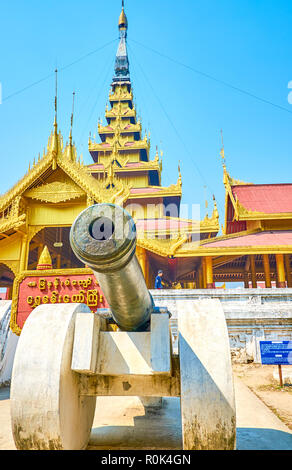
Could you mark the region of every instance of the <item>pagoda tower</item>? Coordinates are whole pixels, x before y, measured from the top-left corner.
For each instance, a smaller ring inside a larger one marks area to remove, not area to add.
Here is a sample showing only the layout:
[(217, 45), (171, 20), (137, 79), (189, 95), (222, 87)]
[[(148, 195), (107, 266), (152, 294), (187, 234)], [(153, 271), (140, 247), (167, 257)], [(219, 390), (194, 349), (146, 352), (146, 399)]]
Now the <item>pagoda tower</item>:
[(141, 122), (137, 117), (134, 103), (127, 46), (128, 22), (123, 2), (118, 24), (119, 32), (119, 43), (116, 55), (114, 72), (109, 95), (109, 102), (105, 112), (106, 124), (98, 123), (99, 143), (90, 134), (88, 148), (94, 163), (87, 166), (88, 171), (98, 182), (103, 202), (117, 203), (124, 206), (135, 220), (138, 234), (137, 254), (141, 264), (148, 285), (151, 286), (157, 269), (163, 266), (166, 275), (171, 281), (175, 280), (175, 274), (176, 264), (171, 261), (178, 248), (188, 241), (202, 239), (215, 236), (219, 231), (218, 218), (218, 212), (215, 204), (211, 219), (206, 216), (204, 220), (194, 220), (180, 219), (180, 209), (182, 193), (182, 179), (179, 164), (177, 182), (167, 187), (161, 185), (162, 163), (162, 151), (160, 155), (157, 147), (153, 161), (150, 157), (150, 134), (143, 134)]
[[(154, 160), (150, 160), (150, 134), (142, 136), (142, 126), (140, 120), (137, 120), (136, 111), (134, 104), (127, 49), (127, 40), (128, 22), (123, 5), (118, 24), (120, 39), (116, 55), (114, 75), (112, 80), (109, 101), (110, 106), (107, 105), (105, 115), (107, 123), (104, 127), (100, 121), (98, 125), (99, 143), (89, 136), (89, 152), (95, 163), (87, 167), (92, 175), (99, 180), (107, 181), (107, 189), (115, 187), (114, 180), (128, 187), (124, 192), (128, 207), (135, 219), (155, 218), (164, 217), (163, 205), (174, 204), (174, 215), (179, 216), (179, 207), (182, 193), (181, 186), (181, 178), (180, 173), (176, 184), (166, 188), (161, 186), (162, 161), (156, 148), (156, 154)], [(155, 208), (148, 208), (155, 204)], [(131, 209), (134, 204), (137, 208)]]

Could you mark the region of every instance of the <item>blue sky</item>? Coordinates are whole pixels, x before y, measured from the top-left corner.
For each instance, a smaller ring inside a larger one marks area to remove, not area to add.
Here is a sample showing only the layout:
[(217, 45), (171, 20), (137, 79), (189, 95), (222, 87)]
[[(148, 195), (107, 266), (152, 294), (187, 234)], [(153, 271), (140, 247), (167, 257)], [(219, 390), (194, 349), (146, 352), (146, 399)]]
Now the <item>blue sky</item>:
[[(183, 182), (183, 203), (193, 204), (200, 203), (203, 217), (205, 210), (204, 203), (206, 196), (212, 209), (212, 193), (216, 196), (220, 212), (220, 223), (224, 223), (224, 189), (222, 179), (222, 163), (219, 155), (221, 144), (220, 128), (223, 130), (227, 167), (231, 175), (244, 181), (258, 183), (291, 183), (292, 137), (292, 106), (288, 101), (288, 84), (292, 79), (292, 37), (291, 32), (292, 2), (288, 0), (146, 0), (124, 0), (129, 23), (128, 38), (130, 66), (136, 106), (144, 129), (151, 132), (151, 157), (154, 158), (156, 145), (163, 150), (163, 186), (177, 181), (178, 173), (177, 166), (180, 159)], [(65, 142), (68, 138), (72, 101), (72, 91), (76, 91), (74, 127), (73, 133), (78, 152), (83, 154), (85, 163), (92, 163), (87, 148), (89, 132), (96, 133), (98, 117), (103, 118), (109, 92), (118, 40), (117, 23), (121, 8), (121, 0), (58, 0), (48, 0), (41, 2), (34, 0), (2, 2), (0, 39), (1, 40), (0, 79), (2, 86), (2, 103), (0, 107), (0, 153), (1, 157), (0, 192), (4, 192), (26, 173), (29, 163), (42, 152), (52, 128), (54, 109), (54, 68), (59, 67), (58, 90), (58, 120)], [(17, 92), (40, 80), (37, 84), (18, 94)]]

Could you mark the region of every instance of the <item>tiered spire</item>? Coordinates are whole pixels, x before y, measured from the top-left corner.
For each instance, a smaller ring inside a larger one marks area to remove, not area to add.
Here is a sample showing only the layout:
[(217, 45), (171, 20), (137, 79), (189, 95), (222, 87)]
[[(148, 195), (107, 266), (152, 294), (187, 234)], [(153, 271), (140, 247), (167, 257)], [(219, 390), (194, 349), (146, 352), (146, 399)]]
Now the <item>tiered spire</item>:
[(133, 172), (139, 172), (139, 184), (145, 184), (145, 188), (149, 185), (158, 186), (161, 184), (161, 164), (157, 153), (154, 161), (150, 161), (150, 135), (146, 134), (143, 138), (142, 131), (142, 123), (137, 119), (129, 70), (129, 63), (127, 49), (127, 37), (128, 23), (123, 1), (118, 25), (120, 34), (120, 40), (116, 56), (114, 73), (109, 96), (109, 102), (110, 106), (106, 105), (106, 126), (98, 121), (98, 133), (101, 142), (97, 142), (94, 135), (93, 140), (90, 133), (88, 144), (89, 152), (97, 165), (94, 170), (98, 178), (105, 178), (112, 170), (117, 173), (120, 173), (122, 177), (128, 178), (125, 172), (132, 171), (131, 176), (138, 178)]
[(119, 24), (120, 40), (116, 56), (115, 67), (115, 73), (113, 78), (113, 82), (125, 82), (130, 81), (129, 64), (128, 56), (127, 51), (127, 46), (126, 42), (128, 25), (127, 18), (124, 9), (124, 1), (122, 1), (122, 11), (119, 18)]

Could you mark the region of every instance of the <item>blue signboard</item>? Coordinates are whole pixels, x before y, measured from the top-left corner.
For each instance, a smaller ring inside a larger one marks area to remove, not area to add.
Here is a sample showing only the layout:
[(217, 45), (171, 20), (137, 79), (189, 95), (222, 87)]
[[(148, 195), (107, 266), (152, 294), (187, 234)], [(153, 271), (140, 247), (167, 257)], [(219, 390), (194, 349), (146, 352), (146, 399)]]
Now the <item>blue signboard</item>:
[(261, 356), (261, 360), (262, 364), (287, 365), (292, 365), (292, 341), (259, 341), (260, 347)]

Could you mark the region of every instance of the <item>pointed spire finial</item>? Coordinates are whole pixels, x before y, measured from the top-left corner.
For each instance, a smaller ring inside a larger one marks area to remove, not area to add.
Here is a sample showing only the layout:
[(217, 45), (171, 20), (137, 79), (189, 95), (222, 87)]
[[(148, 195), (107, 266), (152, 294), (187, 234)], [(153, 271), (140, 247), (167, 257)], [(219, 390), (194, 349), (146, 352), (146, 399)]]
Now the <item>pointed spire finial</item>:
[(223, 136), (223, 132), (221, 128), (221, 133), (222, 147), (220, 153), (221, 156), (223, 161), (223, 164), (225, 164), (225, 152), (224, 145)]
[(58, 71), (56, 68), (55, 73), (55, 126), (57, 123), (57, 105), (58, 89)]
[(54, 126), (54, 130), (50, 137), (48, 146), (48, 150), (50, 150), (53, 155), (53, 161), (52, 166), (53, 170), (56, 169), (56, 158), (58, 154), (59, 148), (59, 141), (60, 139), (58, 135), (57, 114), (57, 101), (58, 93), (57, 95), (58, 88), (57, 75), (58, 71), (56, 68), (55, 73), (55, 111)]
[(119, 28), (122, 29), (127, 29), (128, 25), (127, 18), (124, 9), (124, 1), (122, 0), (122, 11), (119, 18)]
[(214, 202), (213, 216), (214, 218), (219, 219), (219, 213), (218, 211), (216, 199), (214, 193), (213, 195), (213, 204)]
[(72, 131), (73, 125), (74, 111), (75, 95), (75, 91), (73, 91), (72, 109), (71, 118), (70, 135), (70, 137), (69, 135), (70, 141), (72, 145)]
[(130, 81), (129, 67), (129, 63), (127, 51), (127, 46), (126, 42), (128, 25), (127, 17), (124, 10), (124, 1), (122, 1), (122, 10), (120, 14), (119, 19), (118, 25), (119, 29), (120, 40), (116, 56), (115, 67), (115, 73), (113, 79), (113, 83), (118, 82), (126, 82)]
[(74, 111), (75, 93), (75, 91), (73, 91), (73, 96), (72, 109), (70, 127), (69, 139), (69, 143), (66, 147), (65, 152), (65, 156), (70, 160), (75, 160), (75, 157), (73, 149), (72, 138), (72, 131), (73, 125)]

